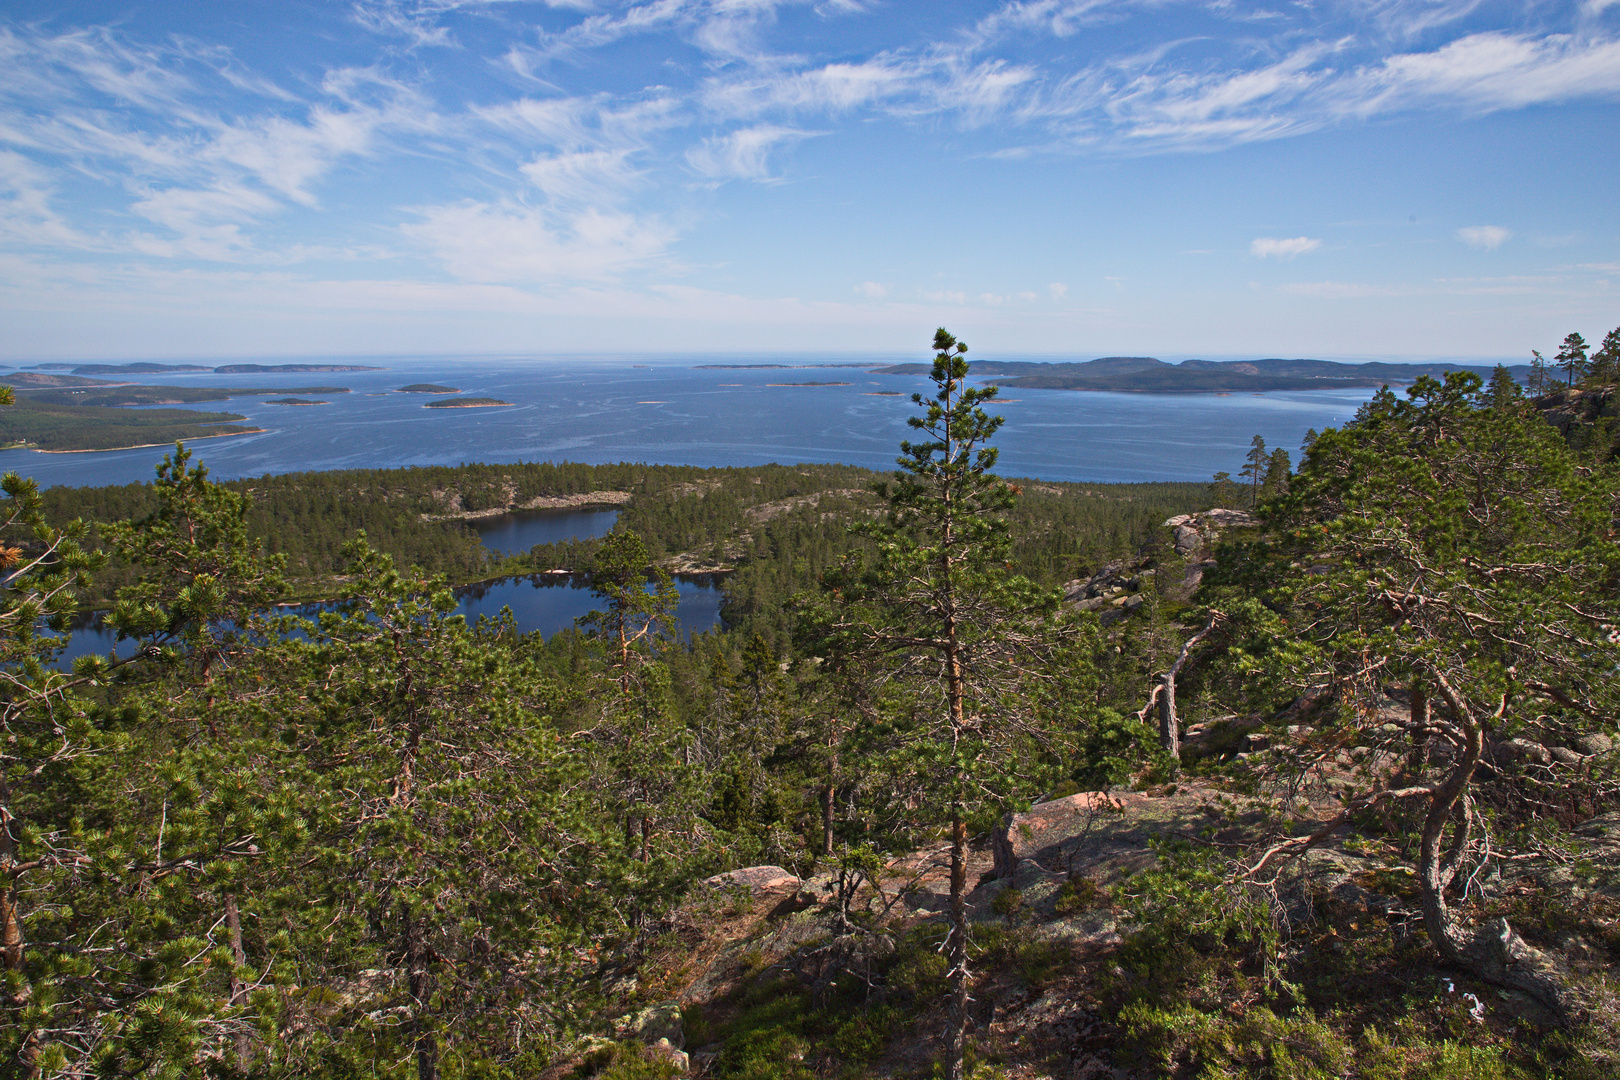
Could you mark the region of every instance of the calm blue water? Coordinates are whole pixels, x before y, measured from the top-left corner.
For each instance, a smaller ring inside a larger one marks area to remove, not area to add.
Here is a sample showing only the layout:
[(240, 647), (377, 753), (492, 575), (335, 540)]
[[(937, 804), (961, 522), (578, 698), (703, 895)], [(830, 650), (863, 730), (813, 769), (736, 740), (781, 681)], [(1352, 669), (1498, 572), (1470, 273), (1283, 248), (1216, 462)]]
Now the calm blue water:
[[(131, 381), (155, 385), (293, 387), (320, 385), (348, 386), (351, 393), (323, 396), (329, 405), (296, 409), (249, 397), (194, 407), (242, 413), (266, 431), (191, 444), (217, 480), (301, 471), (516, 461), (640, 462), (716, 466), (811, 462), (891, 468), (915, 409), (908, 395), (930, 388), (926, 376), (878, 375), (860, 368), (704, 369), (699, 360), (478, 359), (376, 361), (380, 371), (231, 375), (201, 374), (137, 375)], [(994, 404), (1007, 421), (997, 437), (1002, 474), (1084, 482), (1207, 481), (1216, 470), (1238, 472), (1254, 434), (1295, 453), (1307, 429), (1334, 426), (1350, 418), (1372, 390), (1333, 390), (1240, 395), (1164, 395), (1018, 390)], [(516, 578), (460, 590), (460, 610), (471, 619), (511, 606), (522, 630), (553, 634), (593, 607), (587, 587), (543, 578)], [(150, 480), (163, 447), (103, 453), (49, 454), (25, 450), (0, 450), (0, 469), (36, 478), (42, 486), (118, 484)], [(493, 551), (522, 553), (537, 543), (604, 535), (617, 519), (615, 510), (522, 513), (472, 523)], [(714, 626), (721, 596), (713, 581), (681, 581), (680, 623), (687, 632)], [(506, 407), (450, 410), (422, 408), (429, 396), (395, 392), (413, 382), (434, 382), (513, 403)], [(113, 649), (111, 635), (95, 624), (75, 633), (67, 657)], [(873, 358), (872, 366), (928, 359), (924, 356)], [(823, 359), (784, 360), (773, 356), (759, 362), (816, 364)], [(848, 385), (809, 387), (773, 384), (832, 381)]]
[[(520, 632), (540, 631), (545, 637), (574, 625), (576, 619), (603, 605), (582, 580), (562, 575), (530, 575), (503, 579), (456, 588), (457, 611), (471, 623), (481, 616), (498, 617), (503, 608), (510, 607)], [(708, 575), (692, 575), (675, 580), (679, 596), (676, 614), (679, 633), (684, 637), (715, 627), (719, 622), (722, 597), (716, 577)], [(118, 643), (111, 629), (103, 626), (98, 613), (84, 626), (76, 628), (58, 663), (66, 669), (78, 656), (113, 653), (127, 655), (134, 650), (131, 642)], [(318, 604), (293, 610), (311, 618), (320, 610)], [(595, 527), (593, 522), (581, 522), (581, 528)]]
[[(304, 408), (269, 405), (260, 397), (194, 406), (243, 413), (265, 433), (194, 442), (195, 455), (220, 479), (312, 470), (514, 461), (643, 462), (710, 466), (839, 461), (883, 470), (892, 466), (914, 410), (908, 395), (928, 388), (926, 376), (875, 375), (858, 368), (796, 368), (785, 370), (703, 370), (699, 360), (608, 361), (511, 358), (374, 361), (385, 371), (238, 375), (192, 374), (134, 376), (133, 381), (149, 384), (281, 387), (342, 384), (353, 392), (327, 396), (328, 405)], [(1207, 480), (1217, 469), (1237, 473), (1254, 433), (1295, 453), (1307, 428), (1321, 429), (1347, 420), (1371, 390), (1333, 390), (1242, 395), (1163, 395), (1014, 390), (995, 406), (1007, 421), (997, 438), (1003, 474), (1075, 481)], [(48, 454), (26, 450), (0, 450), (0, 469), (34, 477), (44, 486), (120, 483), (150, 480), (162, 447), (104, 453)], [(501, 398), (514, 404), (502, 408), (429, 410), (424, 395), (394, 393), (395, 388), (421, 380), (457, 387), (466, 395)], [(793, 387), (770, 383), (847, 381), (847, 386)], [(928, 357), (875, 358), (874, 365)]]
[(467, 522), (487, 549), (502, 555), (525, 554), (535, 545), (556, 543), (572, 539), (592, 539), (605, 536), (617, 521), (619, 511), (615, 509), (578, 510), (554, 509), (521, 511)]

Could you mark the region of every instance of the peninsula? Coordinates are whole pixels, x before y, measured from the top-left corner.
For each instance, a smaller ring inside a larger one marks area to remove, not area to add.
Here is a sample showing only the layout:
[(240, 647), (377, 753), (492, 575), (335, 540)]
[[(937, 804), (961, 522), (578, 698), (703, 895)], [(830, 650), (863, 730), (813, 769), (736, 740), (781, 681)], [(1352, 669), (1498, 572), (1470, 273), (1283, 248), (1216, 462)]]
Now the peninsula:
[[(1195, 359), (1173, 364), (1150, 357), (1113, 356), (1082, 362), (1051, 362), (976, 360), (972, 366), (973, 375), (998, 385), (1016, 388), (1164, 393), (1221, 393), (1378, 387), (1387, 384), (1409, 384), (1422, 375), (1440, 377), (1449, 371), (1470, 371), (1488, 380), (1492, 368), (1446, 363), (1375, 363), (1351, 364), (1309, 359), (1261, 359), (1250, 361), (1209, 361)], [(924, 375), (930, 370), (927, 365), (913, 363), (871, 368), (877, 374)], [(1527, 364), (1508, 369), (1521, 382), (1529, 375)]]
[[(66, 375), (20, 372), (1, 376), (0, 383), (15, 389), (16, 405), (0, 410), (0, 445), (30, 447), (49, 452), (81, 452), (128, 449), (190, 440), (256, 432), (263, 429), (239, 424), (246, 419), (242, 414), (153, 407), (225, 400), (232, 397), (278, 394), (346, 394), (349, 388), (328, 386), (281, 388), (141, 386)], [(316, 405), (328, 402), (287, 396), (272, 404)]]

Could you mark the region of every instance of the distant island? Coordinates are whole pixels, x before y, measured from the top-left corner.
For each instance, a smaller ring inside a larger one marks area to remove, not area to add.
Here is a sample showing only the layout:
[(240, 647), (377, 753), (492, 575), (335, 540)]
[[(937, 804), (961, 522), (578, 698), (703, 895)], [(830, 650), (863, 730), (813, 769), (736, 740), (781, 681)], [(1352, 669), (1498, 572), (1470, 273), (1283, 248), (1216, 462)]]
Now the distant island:
[(58, 365), (36, 365), (42, 369), (47, 368), (58, 369), (67, 368), (77, 375), (174, 373), (189, 372), (210, 372), (216, 369), (199, 365), (167, 364), (147, 362), (138, 362), (120, 365), (104, 364)]
[(116, 450), (173, 444), (176, 440), (191, 440), (258, 432), (263, 429), (235, 423), (247, 419), (240, 414), (173, 409), (134, 410), (110, 407), (47, 404), (19, 394), (16, 405), (0, 410), (0, 447), (25, 447), (53, 453)]
[[(1409, 384), (1422, 375), (1440, 376), (1449, 371), (1471, 371), (1488, 380), (1492, 369), (1487, 367), (1442, 363), (1403, 364), (1380, 362), (1353, 364), (1307, 359), (1263, 359), (1251, 361), (1219, 361), (1189, 360), (1175, 365), (1150, 357), (1105, 357), (1085, 362), (982, 361), (972, 363), (973, 374), (1001, 386), (1036, 389), (1174, 393), (1222, 393), (1376, 387), (1388, 384)], [(908, 375), (929, 373), (930, 365), (911, 363), (871, 369), (876, 373)], [(1522, 383), (1529, 374), (1528, 364), (1509, 368), (1510, 373)]]
[(403, 393), (455, 394), (460, 392), (459, 389), (427, 383), (414, 383), (400, 388), (398, 392)]
[(828, 381), (808, 381), (804, 382), (778, 383), (767, 383), (766, 385), (772, 387), (815, 387), (848, 386), (853, 384), (848, 382)]
[(728, 364), (711, 364), (695, 365), (692, 370), (779, 370), (820, 368), (818, 369), (838, 368), (847, 369), (851, 368), (868, 369), (873, 367), (873, 362), (824, 362), (795, 364), (779, 363)]
[(135, 362), (120, 364), (53, 362), (28, 365), (30, 371), (69, 371), (75, 375), (121, 375), (167, 373), (222, 373), (226, 374), (292, 372), (349, 371), (373, 371), (386, 369), (370, 366), (325, 364), (281, 364), (277, 365), (237, 364), (212, 367), (192, 364), (168, 364), (152, 362)]
[(32, 401), (48, 405), (123, 407), (186, 404), (226, 400), (232, 397), (278, 394), (340, 394), (350, 392), (346, 387), (323, 386), (280, 388), (150, 386), (129, 384), (106, 384), (72, 385), (61, 387), (36, 387), (17, 384), (13, 378), (0, 375), (0, 383), (12, 384)]
[(905, 396), (902, 392), (896, 391), (870, 391), (865, 393), (865, 396)]
[(494, 398), (484, 397), (472, 397), (437, 400), (426, 403), (423, 407), (432, 409), (475, 408), (509, 406), (514, 403)]
[[(16, 391), (16, 406), (0, 410), (0, 444), (33, 448), (48, 452), (88, 452), (170, 444), (180, 439), (189, 440), (258, 432), (262, 429), (236, 423), (247, 419), (241, 414), (152, 407), (275, 394), (339, 394), (349, 392), (347, 387), (325, 386), (284, 388), (149, 386), (35, 372), (0, 375), (0, 384), (9, 385)], [(328, 402), (286, 396), (271, 403), (291, 405), (320, 405)]]
[(65, 375), (59, 375), (30, 371), (17, 371), (0, 377), (0, 383), (18, 388), (88, 386), (106, 386), (117, 385), (108, 381)]
[(214, 373), (227, 374), (293, 372), (346, 372), (387, 370), (382, 368), (372, 366), (324, 364), (289, 364), (271, 365), (249, 364), (236, 364), (216, 367), (212, 369)]

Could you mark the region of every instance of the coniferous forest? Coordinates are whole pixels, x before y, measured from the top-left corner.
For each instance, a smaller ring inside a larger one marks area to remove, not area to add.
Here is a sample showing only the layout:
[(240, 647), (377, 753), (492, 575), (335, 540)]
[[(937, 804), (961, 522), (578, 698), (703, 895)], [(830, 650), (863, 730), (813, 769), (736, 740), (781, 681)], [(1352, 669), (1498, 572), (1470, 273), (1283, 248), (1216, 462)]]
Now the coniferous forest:
[[(0, 1074), (33, 1077), (801, 1078), (818, 1077), (1611, 1077), (1620, 1069), (1620, 485), (1612, 356), (1531, 399), (1511, 379), (1455, 374), (1376, 394), (1344, 428), (1313, 434), (1298, 463), (1258, 439), (1242, 476), (1204, 485), (1072, 485), (997, 476), (995, 390), (969, 387), (966, 346), (939, 330), (931, 379), (891, 475), (832, 465), (744, 469), (536, 464), (294, 475), (218, 483), (179, 445), (145, 486), (47, 490), (6, 475), (0, 550)], [(455, 616), (449, 584), (555, 568), (588, 575), (598, 610), (551, 638)], [(623, 507), (609, 536), (492, 557), (465, 524), (465, 514), (605, 492)], [(725, 573), (724, 628), (686, 638), (675, 632), (672, 571)], [(92, 607), (127, 640), (119, 656), (58, 665), (59, 636)], [(275, 605), (315, 597), (337, 601), (308, 619)]]

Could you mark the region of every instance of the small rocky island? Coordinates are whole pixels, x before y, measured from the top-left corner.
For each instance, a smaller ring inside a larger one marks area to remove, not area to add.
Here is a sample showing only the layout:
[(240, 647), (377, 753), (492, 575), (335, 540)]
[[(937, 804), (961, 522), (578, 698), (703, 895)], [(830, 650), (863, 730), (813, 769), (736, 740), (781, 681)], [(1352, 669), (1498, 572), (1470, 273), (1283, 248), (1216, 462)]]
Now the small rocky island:
[(479, 408), (489, 407), (509, 406), (513, 403), (491, 397), (471, 397), (436, 400), (427, 403), (422, 407), (432, 409)]
[(772, 387), (822, 387), (845, 386), (852, 385), (848, 382), (836, 381), (807, 381), (803, 382), (777, 383), (767, 383), (766, 385)]
[(398, 392), (405, 393), (450, 394), (460, 393), (459, 389), (430, 383), (414, 383), (400, 388)]
[(329, 402), (322, 400), (307, 399), (292, 397), (286, 398), (270, 399), (265, 402), (268, 404), (290, 406), (313, 406), (329, 404)]

